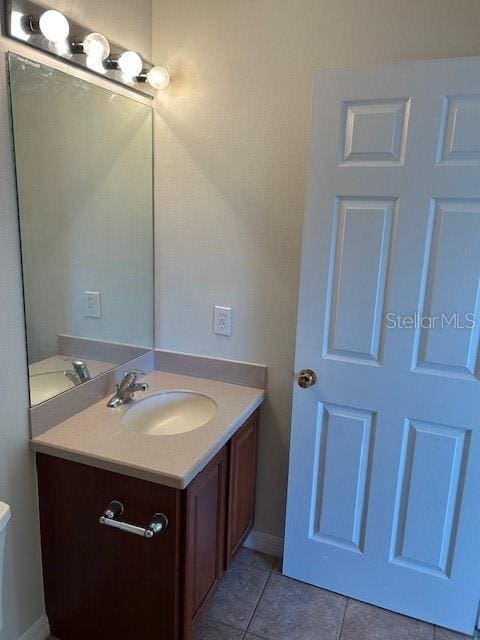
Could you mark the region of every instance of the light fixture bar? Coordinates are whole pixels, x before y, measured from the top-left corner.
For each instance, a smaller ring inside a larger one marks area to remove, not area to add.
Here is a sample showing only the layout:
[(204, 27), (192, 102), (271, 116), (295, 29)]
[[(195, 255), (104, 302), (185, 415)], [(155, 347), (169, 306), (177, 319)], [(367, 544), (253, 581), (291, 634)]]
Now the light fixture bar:
[[(5, 27), (7, 36), (61, 59), (69, 64), (79, 67), (102, 76), (152, 98), (156, 91), (150, 83), (139, 80), (138, 75), (146, 76), (153, 66), (150, 62), (140, 58), (138, 54), (109, 41), (100, 34), (87, 28), (59, 12), (28, 0), (5, 0)], [(83, 47), (87, 37), (91, 37), (88, 42), (91, 46)], [(141, 60), (142, 72), (138, 73)], [(96, 55), (87, 55), (88, 50)], [(122, 65), (118, 62), (122, 57)]]

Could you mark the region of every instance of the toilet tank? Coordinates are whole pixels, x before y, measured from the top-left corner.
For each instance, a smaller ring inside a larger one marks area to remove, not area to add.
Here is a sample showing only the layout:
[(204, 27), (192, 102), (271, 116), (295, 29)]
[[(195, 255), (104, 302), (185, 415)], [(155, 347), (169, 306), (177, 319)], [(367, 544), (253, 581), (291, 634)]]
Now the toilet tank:
[(0, 631), (3, 626), (3, 608), (2, 604), (3, 600), (3, 577), (4, 555), (5, 537), (6, 527), (8, 522), (10, 518), (10, 509), (8, 505), (0, 501)]

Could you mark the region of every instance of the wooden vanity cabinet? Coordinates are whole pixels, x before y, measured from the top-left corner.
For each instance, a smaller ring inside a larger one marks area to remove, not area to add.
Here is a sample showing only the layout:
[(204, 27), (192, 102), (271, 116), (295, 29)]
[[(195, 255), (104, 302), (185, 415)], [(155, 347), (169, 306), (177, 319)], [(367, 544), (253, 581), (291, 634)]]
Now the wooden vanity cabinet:
[[(46, 608), (53, 636), (61, 640), (98, 640), (108, 638), (150, 638), (153, 629), (157, 629), (153, 637), (164, 640), (178, 638), (180, 600), (177, 576), (181, 571), (181, 492), (163, 486), (42, 454), (37, 454), (42, 554)], [(161, 510), (168, 515), (169, 524), (165, 532), (150, 540), (100, 525), (99, 518), (112, 499), (120, 499), (125, 506), (124, 520), (137, 524), (147, 524), (154, 513)]]
[(226, 568), (228, 568), (236, 553), (243, 544), (254, 525), (258, 439), (258, 412), (255, 412), (231, 439), (229, 444), (230, 450), (229, 478), (228, 517), (226, 543)]
[(228, 474), (228, 444), (187, 487), (185, 498), (185, 532), (183, 596), (184, 607), (183, 624), (183, 638), (189, 638), (209, 604), (217, 586), (224, 573), (225, 544), (227, 504)]
[[(190, 640), (225, 571), (253, 525), (258, 427), (258, 410), (246, 422), (184, 491), (43, 454), (37, 454), (42, 552), (46, 606), (52, 634), (61, 640), (90, 640), (148, 638), (155, 640)], [(157, 512), (165, 512), (169, 521), (167, 530), (149, 539), (99, 524), (99, 518), (112, 499), (121, 500), (126, 510), (118, 519), (145, 527)]]

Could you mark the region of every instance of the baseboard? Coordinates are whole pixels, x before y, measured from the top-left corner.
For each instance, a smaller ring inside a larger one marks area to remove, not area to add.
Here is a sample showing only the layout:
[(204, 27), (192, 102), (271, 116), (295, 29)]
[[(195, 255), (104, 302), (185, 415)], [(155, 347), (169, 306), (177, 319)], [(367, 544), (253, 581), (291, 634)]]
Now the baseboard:
[(278, 557), (283, 557), (283, 552), (284, 542), (283, 538), (262, 532), (253, 530), (248, 537), (244, 544), (245, 547)]
[(23, 634), (19, 640), (46, 640), (50, 633), (50, 628), (48, 619), (46, 615), (45, 615), (40, 618)]

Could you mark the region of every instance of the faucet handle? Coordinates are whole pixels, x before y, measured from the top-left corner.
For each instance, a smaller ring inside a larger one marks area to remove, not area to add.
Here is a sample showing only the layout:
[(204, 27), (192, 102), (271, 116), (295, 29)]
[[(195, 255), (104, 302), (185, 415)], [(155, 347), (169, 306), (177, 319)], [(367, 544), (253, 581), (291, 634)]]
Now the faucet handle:
[(142, 382), (144, 383), (138, 383), (136, 378), (140, 375), (146, 375), (145, 372), (138, 370), (132, 370), (126, 373), (127, 377), (124, 377), (124, 381), (128, 381), (134, 391), (148, 391), (149, 387), (148, 383)]
[(70, 363), (73, 367), (77, 376), (79, 377), (81, 382), (89, 381), (92, 377), (86, 362), (78, 358), (73, 358), (67, 357), (62, 360)]
[(108, 401), (107, 406), (113, 408), (123, 405), (130, 401), (136, 391), (145, 391), (149, 388), (147, 383), (136, 383), (138, 375), (145, 375), (145, 371), (135, 370), (129, 370), (124, 373), (121, 383), (116, 385), (116, 391), (113, 397)]
[(123, 376), (123, 380), (125, 380), (131, 376), (133, 376), (133, 381), (135, 381), (138, 376), (142, 375), (146, 375), (144, 371), (133, 369), (134, 370), (129, 370), (124, 373)]
[(71, 363), (72, 365), (76, 365), (81, 366), (85, 364), (84, 361), (81, 360), (77, 358), (71, 357), (64, 357), (63, 360), (65, 362)]

